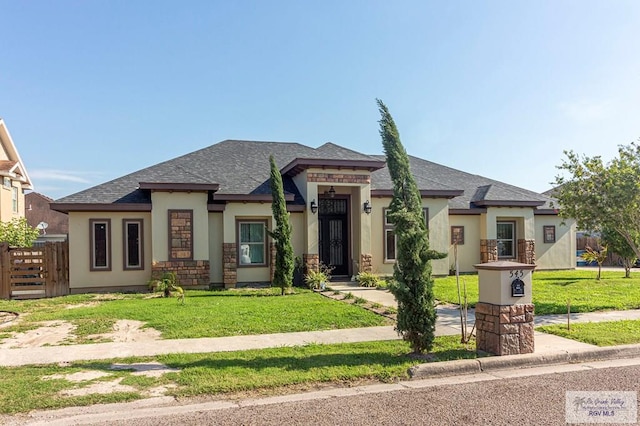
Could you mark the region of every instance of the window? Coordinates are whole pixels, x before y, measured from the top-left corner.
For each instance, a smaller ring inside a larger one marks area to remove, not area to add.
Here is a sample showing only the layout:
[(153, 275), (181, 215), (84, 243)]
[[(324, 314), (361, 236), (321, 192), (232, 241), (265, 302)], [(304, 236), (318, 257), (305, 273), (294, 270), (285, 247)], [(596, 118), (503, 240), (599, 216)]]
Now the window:
[(497, 222), (497, 238), (498, 258), (515, 258), (515, 222)]
[[(390, 222), (387, 214), (390, 210), (385, 208), (383, 211), (384, 217), (383, 225), (384, 243), (384, 257), (385, 262), (392, 262), (396, 260), (396, 256), (397, 246), (396, 238), (394, 230), (394, 224)], [(428, 222), (428, 208), (423, 208), (423, 215), (427, 231), (429, 227)]]
[(555, 243), (556, 239), (556, 229), (554, 225), (550, 225), (546, 226), (543, 226), (544, 242), (545, 243)]
[(462, 245), (464, 244), (464, 226), (451, 226), (451, 245), (455, 244)]
[(4, 188), (9, 189), (13, 188), (12, 187), (12, 183), (10, 178), (8, 177), (3, 177), (3, 184)]
[(143, 250), (143, 246), (144, 242), (143, 237), (143, 223), (142, 219), (123, 219), (123, 227), (124, 235), (123, 239), (124, 267), (125, 270), (139, 270), (144, 269)]
[(266, 255), (266, 221), (238, 221), (238, 243), (239, 250), (238, 257), (240, 266), (264, 266), (267, 264)]
[(91, 219), (90, 224), (91, 250), (90, 269), (92, 271), (98, 271), (103, 270), (107, 271), (111, 270), (111, 256), (110, 219)]
[(19, 189), (16, 187), (12, 187), (12, 205), (13, 211), (14, 213), (18, 213), (18, 193)]

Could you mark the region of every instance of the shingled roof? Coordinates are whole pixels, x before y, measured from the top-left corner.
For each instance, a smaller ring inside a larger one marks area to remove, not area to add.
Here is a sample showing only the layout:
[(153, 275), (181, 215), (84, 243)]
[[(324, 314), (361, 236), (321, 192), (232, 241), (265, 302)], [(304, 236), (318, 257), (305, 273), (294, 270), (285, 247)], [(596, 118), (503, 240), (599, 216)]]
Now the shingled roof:
[[(368, 170), (372, 173), (372, 195), (389, 195), (392, 190), (391, 178), (384, 164), (384, 156), (363, 154), (332, 143), (327, 143), (317, 148), (312, 148), (298, 143), (226, 140), (213, 145), (132, 173), (54, 201), (58, 208), (65, 210), (64, 205), (79, 205), (140, 204), (151, 205), (149, 189), (173, 187), (177, 189), (206, 190), (214, 192), (213, 200), (237, 199), (237, 197), (266, 196), (270, 193), (269, 177), (270, 171), (268, 159), (271, 154), (282, 172), (285, 192), (295, 205), (305, 203), (292, 177), (307, 167), (322, 165), (329, 167), (345, 167)], [(411, 168), (419, 188), (424, 196), (449, 198), (450, 209), (472, 209), (495, 205), (525, 205), (533, 207), (541, 206), (550, 201), (548, 197), (503, 183), (457, 170), (415, 157), (410, 157)]]

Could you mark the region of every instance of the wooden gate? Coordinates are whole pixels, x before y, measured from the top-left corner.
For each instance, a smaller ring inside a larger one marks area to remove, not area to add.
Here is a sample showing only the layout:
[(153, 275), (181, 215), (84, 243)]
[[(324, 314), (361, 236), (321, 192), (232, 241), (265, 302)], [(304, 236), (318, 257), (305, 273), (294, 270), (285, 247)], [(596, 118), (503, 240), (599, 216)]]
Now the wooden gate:
[(5, 243), (0, 244), (0, 299), (28, 299), (60, 296), (69, 294), (68, 249), (68, 242), (47, 242), (44, 246), (27, 248), (11, 248)]

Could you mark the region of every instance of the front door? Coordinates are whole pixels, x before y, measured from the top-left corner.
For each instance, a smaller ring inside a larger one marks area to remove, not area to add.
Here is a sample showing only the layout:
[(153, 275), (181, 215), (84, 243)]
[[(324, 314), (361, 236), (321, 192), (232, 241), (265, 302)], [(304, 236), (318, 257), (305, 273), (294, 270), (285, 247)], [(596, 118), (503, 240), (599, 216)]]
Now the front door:
[(349, 249), (348, 238), (348, 200), (345, 198), (321, 198), (319, 203), (318, 222), (319, 236), (319, 250), (320, 262), (333, 268), (332, 275), (349, 275), (348, 260), (348, 253)]

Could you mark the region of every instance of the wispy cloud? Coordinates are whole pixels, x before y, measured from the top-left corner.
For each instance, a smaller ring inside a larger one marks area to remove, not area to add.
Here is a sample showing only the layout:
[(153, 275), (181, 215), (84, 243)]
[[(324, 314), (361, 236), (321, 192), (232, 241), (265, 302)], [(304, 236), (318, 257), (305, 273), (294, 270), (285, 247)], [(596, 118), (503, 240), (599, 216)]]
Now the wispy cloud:
[(558, 103), (558, 108), (564, 115), (573, 120), (581, 122), (585, 122), (599, 120), (603, 119), (611, 115), (613, 111), (613, 107), (612, 102), (607, 101), (578, 100), (580, 101), (564, 102)]
[(80, 183), (87, 184), (92, 182), (92, 178), (97, 177), (98, 173), (91, 172), (73, 171), (49, 169), (37, 169), (29, 171), (29, 174), (32, 179), (39, 180), (59, 181)]

